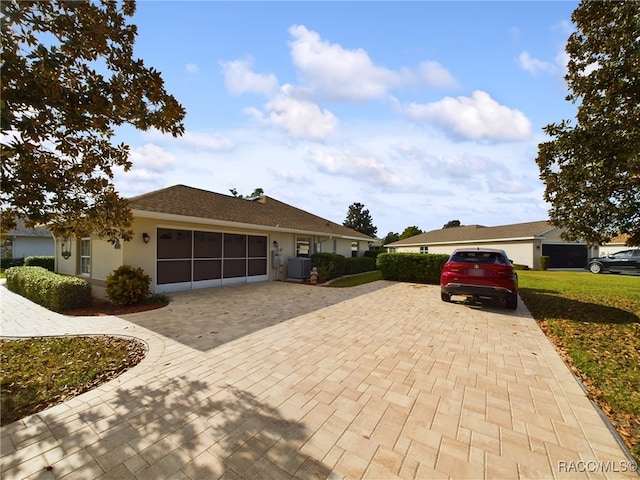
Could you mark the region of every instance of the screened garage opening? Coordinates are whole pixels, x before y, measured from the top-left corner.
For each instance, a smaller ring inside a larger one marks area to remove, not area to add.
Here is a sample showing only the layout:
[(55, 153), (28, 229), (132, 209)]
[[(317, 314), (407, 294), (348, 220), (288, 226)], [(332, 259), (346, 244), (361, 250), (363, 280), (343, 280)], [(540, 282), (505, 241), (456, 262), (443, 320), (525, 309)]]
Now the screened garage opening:
[(267, 236), (164, 228), (157, 228), (157, 246), (156, 291), (163, 292), (210, 287), (225, 284), (268, 280), (267, 249)]
[(584, 268), (587, 262), (588, 252), (586, 245), (571, 245), (549, 244), (542, 244), (542, 256), (549, 256), (549, 268)]

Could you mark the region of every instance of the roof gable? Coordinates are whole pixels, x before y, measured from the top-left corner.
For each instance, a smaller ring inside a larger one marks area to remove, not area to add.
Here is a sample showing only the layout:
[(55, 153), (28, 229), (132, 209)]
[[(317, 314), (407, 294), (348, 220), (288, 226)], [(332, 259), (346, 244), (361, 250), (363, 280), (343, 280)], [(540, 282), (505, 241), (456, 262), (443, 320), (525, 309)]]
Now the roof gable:
[(419, 245), (430, 244), (476, 241), (513, 239), (520, 238), (530, 238), (541, 236), (545, 233), (554, 228), (548, 221), (532, 222), (492, 227), (477, 225), (463, 226), (430, 231), (388, 244), (387, 246)]
[(52, 238), (53, 236), (51, 232), (44, 227), (28, 228), (25, 225), (23, 220), (17, 218), (16, 224), (16, 228), (12, 230), (5, 232), (7, 236), (18, 237), (35, 237)]
[(177, 185), (129, 198), (130, 208), (136, 213), (150, 212), (188, 217), (194, 217), (210, 220), (269, 227), (276, 229), (288, 229), (319, 234), (333, 235), (365, 240), (373, 240), (372, 238), (342, 225), (335, 223), (292, 206), (271, 197), (265, 196), (248, 199), (226, 195), (182, 185)]

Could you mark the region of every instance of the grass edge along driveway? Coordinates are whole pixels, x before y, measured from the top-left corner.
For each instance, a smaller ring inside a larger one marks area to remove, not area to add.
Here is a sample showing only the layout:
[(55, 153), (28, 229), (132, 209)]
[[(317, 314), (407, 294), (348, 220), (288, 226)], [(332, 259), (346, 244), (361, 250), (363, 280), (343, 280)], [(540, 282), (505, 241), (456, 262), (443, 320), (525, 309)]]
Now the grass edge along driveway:
[(595, 275), (584, 272), (542, 271), (519, 271), (520, 295), (539, 326), (550, 339), (568, 366), (586, 387), (589, 397), (602, 409), (634, 456), (636, 460), (640, 460), (640, 276), (609, 274)]

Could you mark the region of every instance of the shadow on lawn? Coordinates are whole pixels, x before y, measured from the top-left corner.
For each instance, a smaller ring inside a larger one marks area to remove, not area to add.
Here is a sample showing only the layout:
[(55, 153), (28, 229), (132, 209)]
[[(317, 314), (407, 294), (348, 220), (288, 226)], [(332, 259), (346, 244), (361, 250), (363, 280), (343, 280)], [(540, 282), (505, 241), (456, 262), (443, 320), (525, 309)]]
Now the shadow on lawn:
[(555, 291), (521, 288), (520, 294), (532, 315), (535, 319), (550, 318), (563, 319), (576, 322), (583, 322), (603, 324), (625, 324), (640, 323), (640, 317), (633, 313), (619, 308), (556, 296)]
[(165, 478), (183, 473), (192, 478), (212, 479), (229, 476), (235, 478), (327, 478), (332, 469), (298, 450), (310, 434), (303, 424), (283, 418), (277, 409), (263, 403), (250, 393), (225, 385), (210, 385), (201, 381), (178, 377), (152, 386), (137, 386), (118, 389), (114, 398), (84, 411), (71, 421), (46, 411), (34, 416), (33, 423), (38, 425), (39, 441), (51, 445), (57, 442), (61, 446), (42, 456), (44, 464), (24, 463), (30, 448), (20, 449), (3, 457), (2, 470), (15, 477), (24, 477), (37, 474), (39, 478), (58, 478), (73, 472), (80, 477), (95, 478), (104, 472), (111, 478)]

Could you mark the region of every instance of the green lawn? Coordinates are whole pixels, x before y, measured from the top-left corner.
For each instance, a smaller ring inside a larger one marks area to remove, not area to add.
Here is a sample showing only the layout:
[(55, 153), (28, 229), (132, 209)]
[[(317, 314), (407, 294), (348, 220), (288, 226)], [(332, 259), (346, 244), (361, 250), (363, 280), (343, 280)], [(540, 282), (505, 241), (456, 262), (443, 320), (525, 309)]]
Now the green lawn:
[(382, 273), (378, 270), (374, 270), (376, 271), (367, 272), (355, 275), (347, 276), (338, 279), (330, 283), (329, 287), (338, 287), (336, 288), (350, 287), (372, 282), (378, 280), (382, 279)]
[(640, 459), (640, 276), (610, 274), (596, 275), (584, 272), (540, 271), (519, 271), (520, 295), (544, 332), (548, 335), (574, 372), (580, 377), (587, 388), (592, 399), (598, 403), (608, 416), (636, 457)]
[(103, 336), (93, 337), (52, 337), (9, 340), (0, 340), (1, 370), (0, 368), (1, 424), (4, 425), (40, 411), (93, 388), (139, 363), (146, 353), (146, 345), (137, 340)]

